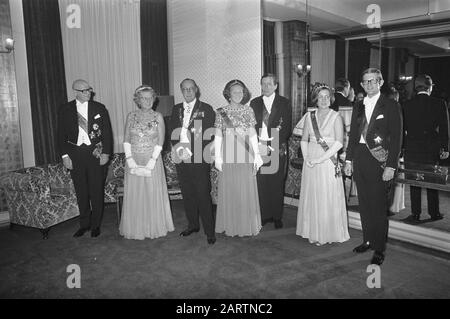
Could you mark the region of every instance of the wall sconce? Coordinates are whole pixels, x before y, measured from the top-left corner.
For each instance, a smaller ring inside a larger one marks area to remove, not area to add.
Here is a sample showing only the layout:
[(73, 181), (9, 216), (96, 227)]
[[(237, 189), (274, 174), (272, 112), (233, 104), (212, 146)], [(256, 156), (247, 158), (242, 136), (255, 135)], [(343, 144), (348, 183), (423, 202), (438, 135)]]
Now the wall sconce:
[(308, 64), (308, 65), (297, 64), (295, 67), (295, 70), (298, 76), (300, 76), (300, 77), (307, 74), (311, 71), (311, 65)]
[(400, 81), (405, 82), (412, 80), (413, 77), (411, 76), (400, 75), (399, 78)]
[(4, 50), (0, 51), (0, 53), (10, 53), (13, 49), (14, 51), (14, 40), (11, 38), (6, 38), (4, 42), (4, 48), (7, 50)]

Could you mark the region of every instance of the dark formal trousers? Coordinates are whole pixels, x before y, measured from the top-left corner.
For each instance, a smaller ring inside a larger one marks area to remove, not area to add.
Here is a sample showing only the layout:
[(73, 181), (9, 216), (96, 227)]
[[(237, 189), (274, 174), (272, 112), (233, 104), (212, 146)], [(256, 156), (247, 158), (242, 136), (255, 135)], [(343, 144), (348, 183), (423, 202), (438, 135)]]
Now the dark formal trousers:
[(99, 159), (93, 156), (92, 153), (94, 149), (94, 145), (88, 146), (84, 144), (81, 146), (73, 146), (74, 148), (70, 155), (71, 161), (72, 159), (73, 168), (70, 172), (74, 185), (80, 213), (80, 228), (87, 229), (94, 229), (100, 227), (103, 212), (104, 202), (104, 167), (99, 164)]
[[(257, 182), (261, 216), (261, 220), (267, 220), (269, 219), (278, 220), (282, 219), (284, 203), (284, 195), (286, 171), (287, 157), (285, 154), (279, 155), (279, 169), (274, 174), (261, 174), (261, 168), (257, 175)], [(263, 165), (266, 166), (270, 166), (270, 162)]]
[[(437, 164), (439, 160), (438, 154), (439, 150), (437, 149), (433, 152), (423, 152), (412, 150), (405, 149), (405, 166), (409, 162), (413, 162), (425, 164)], [(439, 209), (439, 194), (438, 190), (432, 189), (426, 189), (427, 191), (428, 213), (432, 218), (440, 214)], [(420, 216), (421, 212), (421, 188), (416, 186), (410, 186), (411, 209), (412, 215)], [(426, 145), (424, 145), (423, 149), (427, 149)]]
[(181, 188), (186, 216), (188, 220), (188, 229), (200, 229), (199, 216), (201, 220), (205, 234), (209, 237), (215, 237), (215, 224), (212, 210), (210, 170), (210, 164), (204, 163), (183, 163), (176, 164), (176, 168)]
[(373, 157), (365, 144), (357, 144), (354, 149), (353, 164), (353, 174), (358, 193), (359, 210), (361, 221), (364, 242), (370, 242), (371, 247), (375, 250), (381, 252), (385, 251), (388, 231), (388, 220), (387, 216), (388, 204), (388, 189), (389, 183), (382, 180), (383, 169), (378, 161)]

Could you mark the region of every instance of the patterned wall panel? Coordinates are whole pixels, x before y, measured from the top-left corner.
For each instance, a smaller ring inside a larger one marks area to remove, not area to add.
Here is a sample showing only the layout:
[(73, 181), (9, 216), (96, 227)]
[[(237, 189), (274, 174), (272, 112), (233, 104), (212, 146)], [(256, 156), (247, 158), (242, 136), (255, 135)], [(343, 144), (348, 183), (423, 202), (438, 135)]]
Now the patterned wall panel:
[(186, 77), (195, 79), (201, 90), (201, 99), (210, 104), (215, 108), (225, 105), (226, 102), (222, 94), (223, 88), (228, 81), (236, 78), (242, 80), (248, 87), (253, 97), (260, 95), (260, 87), (259, 83), (262, 67), (262, 26), (260, 0), (172, 0), (168, 8), (169, 22), (172, 23), (169, 29), (169, 40), (172, 47), (173, 86), (176, 104), (183, 100), (178, 84)]
[[(14, 58), (13, 53), (0, 53), (0, 120), (0, 174), (23, 167), (22, 149), (21, 145), (18, 108), (17, 99), (15, 71)], [(1, 41), (0, 50), (5, 51), (3, 44), (6, 37), (12, 37), (11, 22), (9, 4), (9, 0), (0, 0), (0, 27)], [(4, 194), (0, 190), (0, 211), (7, 210)]]

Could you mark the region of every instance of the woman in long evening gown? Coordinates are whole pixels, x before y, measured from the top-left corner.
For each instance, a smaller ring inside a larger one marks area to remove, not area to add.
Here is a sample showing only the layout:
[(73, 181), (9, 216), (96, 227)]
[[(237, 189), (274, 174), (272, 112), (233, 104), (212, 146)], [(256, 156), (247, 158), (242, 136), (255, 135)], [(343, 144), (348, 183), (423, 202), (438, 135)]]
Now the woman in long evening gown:
[(147, 86), (140, 86), (135, 93), (135, 101), (139, 109), (128, 114), (125, 127), (124, 148), (127, 162), (124, 183), (124, 197), (121, 220), (119, 228), (120, 234), (128, 239), (136, 239), (155, 238), (163, 236), (174, 229), (162, 159), (160, 154), (164, 140), (164, 121), (161, 114), (152, 110), (153, 103), (156, 95), (153, 89)]
[(218, 197), (216, 220), (216, 233), (224, 233), (229, 236), (250, 236), (257, 235), (261, 228), (261, 220), (256, 175), (257, 171), (263, 163), (257, 147), (257, 135), (254, 127), (256, 123), (253, 109), (246, 105), (250, 98), (248, 90), (240, 80), (229, 81), (224, 90), (224, 96), (230, 104), (217, 110), (215, 127), (216, 133), (214, 145), (215, 149), (215, 166), (219, 170)]
[[(296, 234), (304, 238), (308, 238), (310, 243), (321, 245), (326, 243), (343, 242), (349, 239), (346, 204), (342, 178), (336, 171), (335, 164), (331, 161), (332, 157), (336, 158), (337, 153), (342, 146), (344, 129), (342, 119), (339, 113), (329, 108), (332, 97), (331, 90), (325, 86), (320, 86), (313, 93), (313, 101), (316, 100), (318, 109), (308, 113), (305, 119), (301, 144), (304, 160), (299, 201)], [(313, 126), (312, 117), (316, 118), (320, 135), (329, 147), (327, 151), (318, 143)]]

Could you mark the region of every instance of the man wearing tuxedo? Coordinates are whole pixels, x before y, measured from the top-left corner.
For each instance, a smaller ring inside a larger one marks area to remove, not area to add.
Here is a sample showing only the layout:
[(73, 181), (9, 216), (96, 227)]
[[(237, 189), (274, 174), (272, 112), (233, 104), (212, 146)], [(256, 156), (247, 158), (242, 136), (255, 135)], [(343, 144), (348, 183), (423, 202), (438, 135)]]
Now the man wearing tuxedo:
[(91, 237), (96, 237), (100, 235), (100, 226), (103, 212), (104, 196), (104, 165), (109, 161), (109, 156), (112, 152), (112, 131), (108, 111), (104, 105), (91, 100), (92, 88), (85, 80), (75, 80), (72, 86), (76, 99), (60, 107), (58, 115), (58, 147), (64, 165), (70, 172), (74, 185), (80, 213), (80, 227), (73, 237), (81, 237), (86, 231), (91, 230)]
[[(430, 96), (433, 87), (433, 83), (431, 77), (427, 75), (418, 75), (415, 80), (415, 88), (417, 95), (413, 98), (405, 103), (404, 108), (405, 140), (405, 167), (411, 162), (436, 165), (441, 160), (448, 158), (449, 154), (448, 144), (449, 140), (448, 133), (448, 113), (444, 101)], [(420, 221), (421, 207), (421, 188), (416, 186), (410, 186), (411, 206), (412, 215), (410, 217), (414, 223)], [(431, 189), (427, 189), (428, 212), (432, 220), (439, 220), (443, 218), (439, 211), (439, 203), (438, 190)]]
[[(286, 174), (288, 144), (288, 140), (292, 130), (291, 126), (292, 118), (292, 109), (288, 99), (279, 95), (275, 92), (278, 87), (278, 80), (275, 74), (264, 74), (261, 79), (262, 95), (253, 99), (250, 104), (255, 114), (256, 122), (255, 128), (258, 134), (258, 137), (261, 155), (270, 155), (272, 151), (279, 155), (279, 165), (275, 173), (265, 175), (263, 167), (257, 174), (257, 181), (262, 223), (264, 225), (269, 222), (273, 222), (276, 229), (283, 227), (282, 219), (284, 202), (284, 186)], [(278, 149), (272, 149), (273, 139), (272, 135), (275, 130), (278, 131)], [(265, 167), (270, 166), (271, 162), (263, 164)]]
[[(180, 87), (185, 101), (174, 106), (170, 121), (171, 140), (173, 152), (173, 157), (176, 163), (176, 169), (181, 188), (188, 225), (186, 229), (180, 233), (180, 236), (188, 236), (200, 230), (200, 218), (206, 235), (208, 244), (212, 244), (216, 243), (214, 216), (213, 216), (211, 196), (210, 165), (203, 157), (203, 153), (209, 142), (212, 136), (215, 119), (215, 113), (212, 107), (208, 104), (198, 99), (199, 90), (194, 80), (190, 79), (186, 79), (181, 82)], [(210, 129), (211, 136), (204, 136), (205, 131)]]
[(382, 265), (384, 259), (389, 225), (387, 216), (388, 206), (388, 193), (392, 186), (394, 175), (398, 165), (402, 136), (402, 125), (401, 110), (398, 103), (380, 94), (380, 89), (384, 82), (380, 70), (373, 68), (369, 68), (362, 73), (361, 85), (367, 94), (363, 101), (357, 103), (353, 110), (346, 158), (345, 173), (349, 176), (353, 173), (358, 191), (359, 212), (361, 220), (363, 236), (363, 243), (357, 247), (353, 251), (357, 253), (362, 253), (370, 249), (375, 250), (370, 264)]
[(339, 112), (339, 107), (342, 106), (352, 106), (352, 103), (348, 98), (350, 90), (350, 83), (347, 79), (343, 78), (340, 78), (336, 80), (335, 87), (335, 91), (334, 95), (335, 99), (333, 103), (330, 108), (336, 111), (337, 112)]

